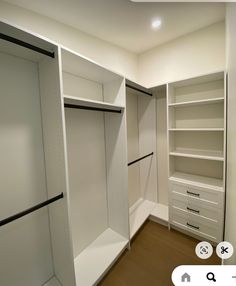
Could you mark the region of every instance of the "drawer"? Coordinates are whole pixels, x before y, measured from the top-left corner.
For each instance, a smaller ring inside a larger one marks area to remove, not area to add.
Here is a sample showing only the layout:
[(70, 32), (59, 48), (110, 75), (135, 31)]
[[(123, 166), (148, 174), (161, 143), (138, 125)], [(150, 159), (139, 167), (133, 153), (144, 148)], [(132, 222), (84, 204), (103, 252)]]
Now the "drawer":
[(195, 234), (197, 235), (213, 241), (220, 241), (221, 239), (223, 227), (222, 223), (215, 222), (211, 220), (186, 212), (182, 210), (171, 207), (170, 218), (170, 223), (178, 227)]
[(194, 187), (189, 185), (178, 183), (176, 183), (170, 182), (170, 190), (172, 193), (181, 194), (187, 195), (189, 197), (196, 198), (208, 201), (216, 204), (217, 207), (222, 208), (223, 208), (224, 200), (224, 192), (217, 191), (205, 188), (199, 187)]
[(223, 209), (219, 208), (217, 204), (204, 200), (199, 199), (199, 198), (186, 195), (173, 192), (172, 193), (170, 198), (171, 204), (174, 208), (177, 208), (189, 213), (196, 215), (197, 215), (211, 219), (220, 222), (224, 221), (223, 220)]

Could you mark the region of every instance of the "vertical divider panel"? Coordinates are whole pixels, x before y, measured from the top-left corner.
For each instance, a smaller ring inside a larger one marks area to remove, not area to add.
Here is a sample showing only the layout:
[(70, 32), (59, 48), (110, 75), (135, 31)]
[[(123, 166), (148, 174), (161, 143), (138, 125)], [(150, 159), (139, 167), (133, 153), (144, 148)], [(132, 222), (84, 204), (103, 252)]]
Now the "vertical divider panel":
[[(126, 134), (126, 125), (125, 110), (123, 109), (121, 114), (105, 113), (105, 128), (107, 175), (107, 189), (108, 207), (109, 227), (129, 240), (129, 220), (128, 197), (128, 182), (127, 157)], [(104, 84), (104, 97), (107, 101), (111, 90), (114, 96), (115, 89), (118, 95), (116, 99), (122, 106), (125, 105), (125, 82), (123, 78), (121, 78), (111, 82)]]
[(66, 166), (65, 155), (63, 118), (64, 114), (63, 110), (64, 108), (61, 95), (62, 91), (61, 78), (61, 73), (60, 50), (55, 53), (55, 59), (44, 59), (39, 65), (40, 81), (41, 101), (43, 124), (43, 130), (46, 165), (47, 186), (48, 190), (48, 196), (52, 197), (63, 192), (64, 194), (64, 198), (49, 207), (51, 235), (52, 243), (54, 266), (55, 274), (62, 285), (71, 286), (75, 286), (74, 261), (73, 263), (72, 243), (70, 233), (68, 206), (68, 196), (66, 172)]
[(140, 161), (140, 179), (141, 193), (144, 199), (151, 200), (149, 201), (157, 202), (157, 175), (156, 152), (156, 101), (155, 97), (143, 96), (139, 96), (138, 101), (138, 106), (139, 128), (139, 152), (141, 157), (149, 153), (154, 152), (154, 155), (149, 157), (144, 160)]

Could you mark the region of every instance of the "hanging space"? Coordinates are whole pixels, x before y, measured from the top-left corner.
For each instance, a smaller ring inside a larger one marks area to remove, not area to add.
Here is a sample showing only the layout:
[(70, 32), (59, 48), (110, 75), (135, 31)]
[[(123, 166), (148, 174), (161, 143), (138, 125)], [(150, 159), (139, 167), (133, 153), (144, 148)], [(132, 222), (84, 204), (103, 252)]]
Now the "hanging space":
[(168, 85), (168, 118), (169, 140), (169, 176), (170, 188), (169, 192), (170, 202), (170, 221), (171, 225), (184, 231), (201, 239), (206, 239), (216, 243), (223, 240), (224, 218), (225, 182), (226, 150), (226, 81), (224, 72), (221, 72), (174, 83)]
[(70, 212), (76, 285), (85, 286), (96, 285), (118, 257), (129, 246), (129, 236), (127, 190), (126, 136), (125, 123), (125, 84), (123, 78), (65, 49), (62, 49), (62, 68), (63, 96), (65, 111), (65, 119), (68, 163)]
[[(56, 46), (10, 26), (0, 23), (0, 87), (1, 91), (0, 114), (0, 132), (1, 136), (0, 143), (0, 179), (1, 183), (0, 196), (0, 275), (1, 285), (8, 286), (29, 286), (36, 285), (59, 286), (59, 281), (64, 285), (73, 285), (74, 270), (71, 262), (69, 236), (64, 230), (68, 228), (68, 218), (66, 201), (64, 197), (66, 191), (62, 129), (61, 104), (59, 78), (58, 53)], [(51, 148), (56, 141), (58, 148)]]
[[(141, 86), (127, 80), (126, 83), (126, 105), (127, 127), (128, 164), (128, 182), (129, 204), (130, 226), (130, 237), (132, 238), (143, 224), (149, 217), (155, 221), (167, 224), (168, 220), (168, 200), (167, 196), (168, 192), (167, 161), (167, 132), (165, 128), (166, 122), (166, 91), (165, 86), (155, 88), (151, 91)], [(160, 154), (160, 164), (158, 160)], [(162, 162), (165, 165), (161, 166)], [(159, 171), (159, 164), (160, 166), (160, 174)]]

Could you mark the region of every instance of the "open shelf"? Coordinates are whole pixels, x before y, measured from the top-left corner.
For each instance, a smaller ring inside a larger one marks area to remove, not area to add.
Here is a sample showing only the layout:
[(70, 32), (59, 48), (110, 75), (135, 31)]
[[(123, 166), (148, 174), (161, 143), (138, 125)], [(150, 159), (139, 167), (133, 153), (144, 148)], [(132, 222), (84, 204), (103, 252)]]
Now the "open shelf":
[(153, 209), (150, 214), (153, 217), (159, 220), (161, 220), (165, 222), (168, 222), (169, 220), (169, 207), (167, 205), (156, 203)]
[(215, 151), (207, 150), (209, 151), (204, 150), (182, 149), (177, 149), (175, 150), (170, 152), (169, 154), (172, 156), (186, 157), (193, 158), (209, 160), (224, 161), (224, 159), (223, 152)]
[(147, 219), (154, 208), (155, 207), (155, 203), (141, 198), (130, 208), (130, 237), (133, 238), (133, 237), (142, 225)]
[(172, 131), (224, 131), (224, 128), (170, 128), (167, 130)]
[(218, 98), (211, 98), (199, 100), (187, 101), (172, 103), (171, 103), (167, 106), (172, 107), (178, 107), (185, 106), (198, 105), (209, 104), (222, 102), (224, 101), (224, 97), (220, 97)]
[(109, 228), (108, 228), (94, 241), (75, 258), (74, 262), (75, 266), (76, 282), (77, 285), (90, 286), (95, 284), (104, 274), (107, 271), (114, 261), (122, 252), (128, 245), (128, 240), (116, 232)]
[(124, 106), (121, 106), (109, 103), (93, 100), (86, 99), (68, 95), (64, 95), (63, 97), (64, 99), (64, 103), (78, 106), (91, 107), (102, 109), (106, 109), (110, 110), (119, 111), (124, 109)]
[(170, 181), (172, 181), (187, 184), (194, 186), (204, 187), (206, 188), (213, 189), (217, 191), (223, 191), (223, 180), (219, 179), (201, 176), (190, 174), (178, 172), (176, 172), (171, 176), (169, 178)]

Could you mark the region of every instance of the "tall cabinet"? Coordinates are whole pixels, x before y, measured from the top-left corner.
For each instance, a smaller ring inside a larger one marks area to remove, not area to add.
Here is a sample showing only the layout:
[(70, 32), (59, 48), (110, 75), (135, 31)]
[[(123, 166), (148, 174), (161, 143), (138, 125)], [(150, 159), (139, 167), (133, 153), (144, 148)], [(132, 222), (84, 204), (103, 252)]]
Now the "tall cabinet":
[(214, 74), (206, 75), (199, 77), (174, 83), (168, 84), (168, 130), (169, 152), (169, 204), (170, 224), (196, 236), (202, 238), (215, 242), (223, 240), (225, 185), (226, 155), (226, 76), (224, 72), (220, 72)]

